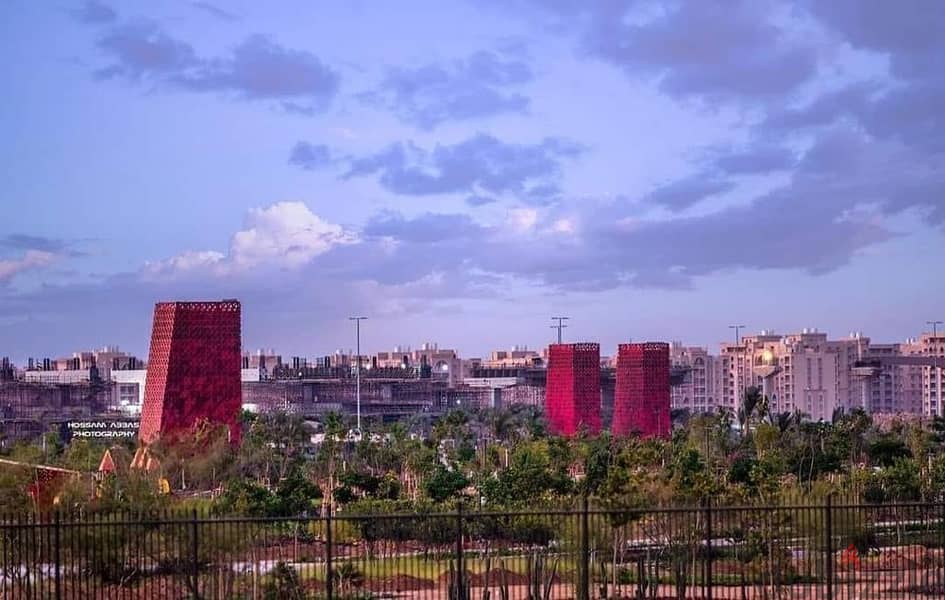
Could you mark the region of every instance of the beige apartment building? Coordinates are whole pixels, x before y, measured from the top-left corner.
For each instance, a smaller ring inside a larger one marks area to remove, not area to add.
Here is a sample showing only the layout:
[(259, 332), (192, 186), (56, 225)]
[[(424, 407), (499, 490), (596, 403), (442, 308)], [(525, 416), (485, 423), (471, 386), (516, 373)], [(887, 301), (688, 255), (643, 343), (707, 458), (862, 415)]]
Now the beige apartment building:
[(742, 338), (738, 344), (722, 343), (723, 371), (723, 403), (737, 411), (746, 389), (753, 386), (759, 388), (768, 399), (770, 413), (802, 411), (814, 420), (829, 420), (837, 408), (849, 406), (849, 376), (839, 373), (846, 362), (846, 346), (838, 343), (828, 343), (826, 335), (813, 330), (805, 330), (799, 334), (781, 335), (768, 331)]
[(530, 350), (525, 346), (514, 346), (509, 350), (495, 350), (490, 353), (490, 358), (482, 362), (482, 366), (493, 368), (524, 367), (530, 367), (537, 361), (541, 361), (542, 357), (537, 351)]
[[(872, 377), (865, 388), (867, 396), (861, 404), (871, 414), (889, 414), (900, 413), (923, 414), (923, 369), (919, 366), (909, 365), (881, 364), (878, 376)], [(918, 345), (913, 339), (904, 343), (886, 344), (870, 344), (869, 353), (871, 358), (892, 358), (920, 354)]]
[(919, 367), (918, 371), (921, 382), (922, 413), (927, 416), (945, 416), (945, 393), (943, 389), (945, 365), (945, 332), (939, 332), (935, 335), (926, 332), (917, 340), (913, 340), (907, 345), (909, 354), (934, 357), (933, 365)]
[(722, 343), (721, 348), (721, 404), (737, 410), (746, 387), (757, 386), (768, 396), (771, 413), (801, 411), (814, 420), (830, 420), (837, 409), (849, 410), (860, 408), (874, 414), (893, 413), (930, 414), (940, 404), (935, 396), (938, 388), (931, 368), (905, 364), (883, 364), (878, 375), (866, 377), (855, 368), (858, 360), (896, 357), (945, 352), (941, 347), (936, 351), (930, 336), (900, 344), (871, 344), (870, 339), (859, 333), (852, 333), (847, 338), (830, 340), (826, 334), (814, 329), (805, 329), (799, 333), (783, 335), (768, 331), (741, 339), (738, 343)]
[(452, 349), (441, 349), (436, 343), (423, 343), (419, 349), (412, 350), (408, 347), (395, 347), (393, 351), (385, 352), (378, 352), (371, 360), (376, 360), (377, 367), (382, 368), (400, 367), (404, 366), (415, 367), (420, 365), (424, 362), (431, 367), (434, 378), (448, 380), (451, 386), (461, 381), (464, 375), (463, 362), (458, 356), (456, 351)]
[(716, 412), (721, 406), (727, 406), (734, 411), (734, 406), (726, 405), (723, 400), (722, 387), (723, 370), (721, 357), (710, 354), (707, 348), (699, 347), (688, 347), (677, 341), (671, 344), (670, 353), (670, 361), (673, 366), (686, 368), (688, 371), (681, 385), (676, 385), (671, 388), (671, 406), (675, 409), (687, 409), (693, 412)]

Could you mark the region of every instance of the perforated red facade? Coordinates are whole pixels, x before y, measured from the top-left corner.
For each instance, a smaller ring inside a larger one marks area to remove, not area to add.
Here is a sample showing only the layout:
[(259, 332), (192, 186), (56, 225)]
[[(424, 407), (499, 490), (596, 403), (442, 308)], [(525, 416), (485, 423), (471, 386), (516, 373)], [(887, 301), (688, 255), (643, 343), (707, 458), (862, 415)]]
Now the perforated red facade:
[(583, 430), (596, 435), (601, 429), (600, 359), (599, 344), (590, 343), (578, 343), (576, 344), (554, 344), (549, 347), (549, 352), (545, 408), (550, 432), (559, 435), (572, 436)]
[(162, 437), (189, 430), (202, 421), (228, 425), (231, 442), (238, 442), (240, 437), (239, 420), (241, 408), (241, 307), (237, 300), (218, 302), (180, 302), (158, 303), (155, 307), (144, 399), (139, 434), (141, 441), (148, 444)]
[(618, 345), (618, 352), (612, 430), (613, 436), (623, 436), (637, 433), (643, 437), (670, 437), (670, 369), (669, 344), (648, 342)]

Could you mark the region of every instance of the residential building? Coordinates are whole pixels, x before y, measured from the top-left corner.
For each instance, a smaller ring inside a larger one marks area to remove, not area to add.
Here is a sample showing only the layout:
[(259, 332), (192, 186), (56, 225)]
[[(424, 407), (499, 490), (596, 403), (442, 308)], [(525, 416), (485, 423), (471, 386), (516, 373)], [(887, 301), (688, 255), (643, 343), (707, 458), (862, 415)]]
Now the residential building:
[(128, 415), (139, 415), (144, 404), (145, 390), (147, 374), (147, 369), (113, 369), (110, 374), (113, 384), (113, 408)]
[(849, 375), (843, 376), (845, 396), (841, 396), (841, 384), (840, 365), (846, 361), (846, 346), (838, 343), (828, 343), (826, 335), (814, 329), (805, 329), (799, 334), (781, 335), (765, 330), (754, 336), (746, 336), (737, 344), (722, 343), (723, 369), (723, 396), (725, 405), (738, 410), (747, 387), (758, 387), (768, 400), (768, 408), (771, 413), (802, 411), (814, 420), (830, 420), (836, 408), (849, 408)]
[(106, 346), (98, 350), (74, 352), (71, 357), (52, 359), (30, 359), (22, 377), (27, 382), (50, 384), (69, 384), (94, 381), (109, 381), (112, 369), (136, 369), (144, 367), (144, 362), (132, 355), (122, 351), (116, 346)]
[(908, 351), (913, 354), (928, 357), (934, 357), (933, 365), (921, 366), (922, 411), (925, 416), (945, 416), (945, 391), (943, 387), (945, 380), (945, 332), (937, 332), (935, 336), (931, 333), (925, 333), (917, 340), (909, 345)]
[(707, 348), (699, 347), (688, 347), (677, 341), (670, 345), (670, 362), (672, 366), (686, 370), (682, 383), (671, 387), (671, 406), (675, 409), (685, 409), (695, 412), (715, 412), (721, 407), (733, 408), (725, 404), (722, 391), (723, 363), (721, 357), (710, 354)]
[(914, 339), (904, 343), (886, 344), (873, 344), (869, 346), (868, 358), (872, 360), (878, 359), (878, 373), (863, 379), (862, 392), (864, 396), (859, 405), (873, 415), (892, 414), (907, 414), (920, 415), (923, 411), (923, 369), (920, 365), (906, 364), (895, 364), (897, 358), (921, 354), (921, 348)]
[(482, 362), (481, 366), (494, 368), (511, 367), (527, 367), (540, 365), (543, 361), (541, 355), (536, 351), (527, 349), (527, 346), (514, 346), (509, 350), (495, 350), (490, 353), (490, 358)]
[(463, 361), (459, 357), (456, 351), (451, 349), (441, 349), (437, 344), (428, 342), (421, 345), (420, 349), (412, 350), (408, 347), (396, 346), (393, 351), (385, 352), (379, 352), (368, 361), (368, 367), (373, 368), (428, 368), (432, 379), (446, 380), (451, 386), (460, 384), (464, 375)]

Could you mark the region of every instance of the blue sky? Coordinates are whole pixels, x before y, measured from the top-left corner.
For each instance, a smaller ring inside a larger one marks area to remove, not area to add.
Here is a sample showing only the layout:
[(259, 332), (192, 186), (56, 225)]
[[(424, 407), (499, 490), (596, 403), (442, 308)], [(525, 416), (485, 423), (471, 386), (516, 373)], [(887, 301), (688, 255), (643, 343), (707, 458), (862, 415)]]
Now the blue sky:
[(0, 351), (19, 360), (114, 342), (144, 354), (154, 301), (238, 297), (244, 304), (244, 345), (313, 356), (354, 345), (347, 314), (367, 314), (363, 345), (370, 350), (433, 340), (472, 356), (515, 344), (543, 345), (551, 339), (548, 316), (571, 315), (567, 338), (600, 341), (604, 352), (627, 339), (674, 339), (712, 347), (729, 336), (728, 323), (786, 331), (815, 326), (839, 336), (857, 329), (885, 342), (918, 334), (927, 319), (945, 315), (945, 154), (945, 12), (936, 0), (797, 2), (546, 1), (256, 2), (12, 2), (0, 6), (0, 73), (5, 89), (0, 105)]

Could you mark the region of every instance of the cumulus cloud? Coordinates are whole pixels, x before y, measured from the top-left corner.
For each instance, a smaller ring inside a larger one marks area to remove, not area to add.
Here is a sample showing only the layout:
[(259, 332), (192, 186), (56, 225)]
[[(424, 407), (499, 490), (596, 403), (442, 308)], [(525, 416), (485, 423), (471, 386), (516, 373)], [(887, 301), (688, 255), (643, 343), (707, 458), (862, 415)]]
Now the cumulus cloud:
[(522, 208), (511, 209), (508, 213), (509, 223), (513, 229), (523, 233), (528, 232), (535, 228), (538, 221), (538, 211), (533, 208)]
[(142, 21), (115, 26), (100, 39), (99, 47), (113, 62), (95, 73), (99, 79), (122, 79), (134, 83), (146, 83), (185, 91), (217, 93), (244, 100), (273, 101), (287, 111), (310, 113), (323, 110), (337, 93), (340, 81), (338, 73), (310, 52), (285, 48), (265, 36), (253, 35), (235, 47), (229, 56), (209, 59), (199, 57), (189, 44), (173, 38), (153, 22)]
[(9, 284), (15, 276), (28, 271), (41, 269), (47, 267), (55, 260), (56, 256), (54, 253), (40, 250), (27, 250), (20, 258), (4, 259), (0, 259), (0, 286), (5, 286)]
[(191, 274), (225, 276), (243, 273), (253, 268), (264, 265), (282, 269), (297, 269), (337, 246), (355, 242), (356, 236), (339, 225), (327, 222), (313, 212), (302, 202), (280, 202), (267, 207), (251, 209), (245, 219), (244, 228), (233, 234), (228, 254), (224, 254), (217, 251), (187, 251), (165, 260), (148, 263), (142, 273), (147, 277), (172, 277)]
[(481, 194), (514, 194), (526, 196), (532, 186), (553, 183), (560, 175), (563, 161), (579, 156), (583, 150), (578, 144), (559, 138), (547, 138), (535, 144), (508, 143), (486, 134), (479, 134), (464, 141), (451, 145), (438, 145), (429, 152), (412, 144), (397, 143), (375, 154), (352, 160), (344, 179), (376, 175), (381, 186), (393, 193), (418, 196), (450, 193)]
[[(915, 209), (931, 223), (942, 223), (945, 218), (940, 192), (945, 186), (945, 156), (933, 164), (916, 160), (915, 152), (896, 143), (871, 143), (864, 132), (843, 127), (829, 131), (804, 151), (788, 181), (737, 204), (691, 216), (651, 217), (640, 213), (638, 201), (621, 197), (607, 201), (579, 200), (552, 207), (521, 207), (509, 211), (501, 224), (486, 226), (464, 214), (411, 217), (389, 213), (365, 230), (390, 240), (384, 266), (376, 265), (387, 281), (408, 281), (429, 274), (435, 267), (438, 272), (479, 273), (535, 283), (564, 291), (609, 289), (626, 286), (683, 289), (691, 287), (696, 278), (736, 270), (793, 270), (820, 276), (846, 265), (861, 252), (899, 235), (887, 226), (884, 216)], [(707, 193), (696, 177), (689, 194), (677, 193), (687, 200)], [(731, 170), (754, 172), (739, 159)], [(360, 276), (373, 277), (370, 268)], [(762, 144), (747, 147), (766, 149)]]
[(212, 271), (224, 264), (225, 255), (215, 251), (200, 251), (186, 250), (180, 254), (165, 260), (149, 262), (145, 263), (143, 270), (146, 277), (157, 276), (172, 276), (196, 272), (203, 275), (208, 271)]
[(391, 67), (377, 89), (362, 95), (362, 99), (371, 104), (388, 108), (401, 119), (422, 129), (432, 129), (444, 122), (474, 119), (505, 113), (524, 113), (529, 105), (528, 97), (507, 88), (524, 84), (532, 80), (533, 75), (529, 65), (520, 59), (506, 57), (491, 51), (479, 51), (465, 58), (446, 63), (431, 63), (413, 68)]

